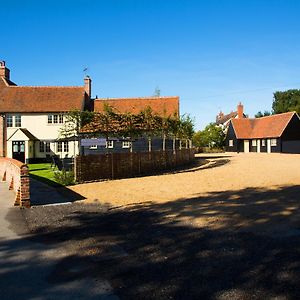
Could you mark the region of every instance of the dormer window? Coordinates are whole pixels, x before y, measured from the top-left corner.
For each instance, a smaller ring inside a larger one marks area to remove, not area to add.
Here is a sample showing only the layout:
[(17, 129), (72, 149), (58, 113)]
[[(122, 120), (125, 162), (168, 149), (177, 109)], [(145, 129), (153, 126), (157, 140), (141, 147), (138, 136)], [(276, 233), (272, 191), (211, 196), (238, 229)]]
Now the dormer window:
[(21, 115), (17, 114), (19, 115), (7, 115), (6, 120), (6, 126), (9, 127), (21, 127)]
[(6, 126), (9, 127), (13, 127), (13, 116), (11, 115), (7, 115), (6, 122)]

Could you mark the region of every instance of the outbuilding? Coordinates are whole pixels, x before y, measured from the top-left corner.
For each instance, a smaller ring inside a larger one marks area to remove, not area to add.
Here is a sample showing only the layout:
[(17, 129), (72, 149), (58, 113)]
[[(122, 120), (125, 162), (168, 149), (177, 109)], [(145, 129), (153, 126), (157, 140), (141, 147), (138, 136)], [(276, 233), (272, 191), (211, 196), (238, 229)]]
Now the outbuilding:
[(269, 153), (273, 152), (280, 153), (300, 153), (300, 118), (296, 112), (285, 112), (287, 113), (278, 114), (254, 119), (246, 118), (231, 119), (228, 129), (225, 143), (227, 152), (264, 152)]

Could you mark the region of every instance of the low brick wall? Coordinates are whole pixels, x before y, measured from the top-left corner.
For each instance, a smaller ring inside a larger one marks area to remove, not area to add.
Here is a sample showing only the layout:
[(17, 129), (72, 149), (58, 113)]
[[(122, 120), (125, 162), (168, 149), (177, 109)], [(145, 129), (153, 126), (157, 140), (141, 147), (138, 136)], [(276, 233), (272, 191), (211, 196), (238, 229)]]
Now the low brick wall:
[(9, 185), (9, 189), (14, 191), (16, 195), (15, 201), (14, 205), (22, 207), (30, 207), (30, 192), (29, 173), (28, 166), (21, 162), (14, 159), (0, 157), (0, 180), (8, 182)]
[(172, 150), (168, 151), (137, 152), (135, 153), (111, 153), (95, 155), (80, 156), (76, 157), (75, 166), (75, 178), (77, 182), (84, 182), (105, 179), (114, 179), (127, 178), (145, 175), (148, 175), (167, 170), (173, 169), (186, 164), (194, 160), (194, 149), (184, 149), (176, 151), (175, 155)]

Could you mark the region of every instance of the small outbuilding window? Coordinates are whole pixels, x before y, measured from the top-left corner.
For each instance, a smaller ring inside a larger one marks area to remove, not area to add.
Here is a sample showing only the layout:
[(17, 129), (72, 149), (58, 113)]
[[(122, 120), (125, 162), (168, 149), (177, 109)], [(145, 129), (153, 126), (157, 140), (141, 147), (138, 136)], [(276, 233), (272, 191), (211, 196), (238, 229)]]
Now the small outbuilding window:
[(122, 148), (130, 148), (131, 144), (131, 142), (129, 141), (123, 141), (122, 146)]
[(252, 140), (252, 146), (255, 147), (257, 146), (257, 141), (256, 140)]
[(39, 152), (45, 152), (45, 145), (43, 141), (40, 141), (39, 146)]
[(229, 147), (232, 147), (233, 145), (233, 140), (229, 140)]
[(277, 146), (277, 140), (275, 139), (271, 139), (271, 146)]
[(262, 147), (265, 147), (266, 143), (265, 139), (264, 138), (261, 142)]
[(106, 143), (106, 148), (113, 148), (114, 147), (114, 143), (113, 140), (108, 140)]

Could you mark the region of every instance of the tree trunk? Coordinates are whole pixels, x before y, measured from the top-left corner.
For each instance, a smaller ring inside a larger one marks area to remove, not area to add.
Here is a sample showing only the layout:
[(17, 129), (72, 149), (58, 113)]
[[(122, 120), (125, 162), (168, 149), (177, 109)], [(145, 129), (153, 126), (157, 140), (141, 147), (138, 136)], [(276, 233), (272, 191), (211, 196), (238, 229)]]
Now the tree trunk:
[(163, 142), (162, 147), (164, 152), (165, 150), (166, 146), (165, 148), (166, 144), (166, 136), (164, 132), (163, 137)]
[(148, 137), (148, 152), (151, 152), (152, 150), (152, 142), (151, 144), (152, 140), (151, 142), (151, 137)]
[(173, 141), (173, 154), (176, 154), (176, 139), (174, 136)]

